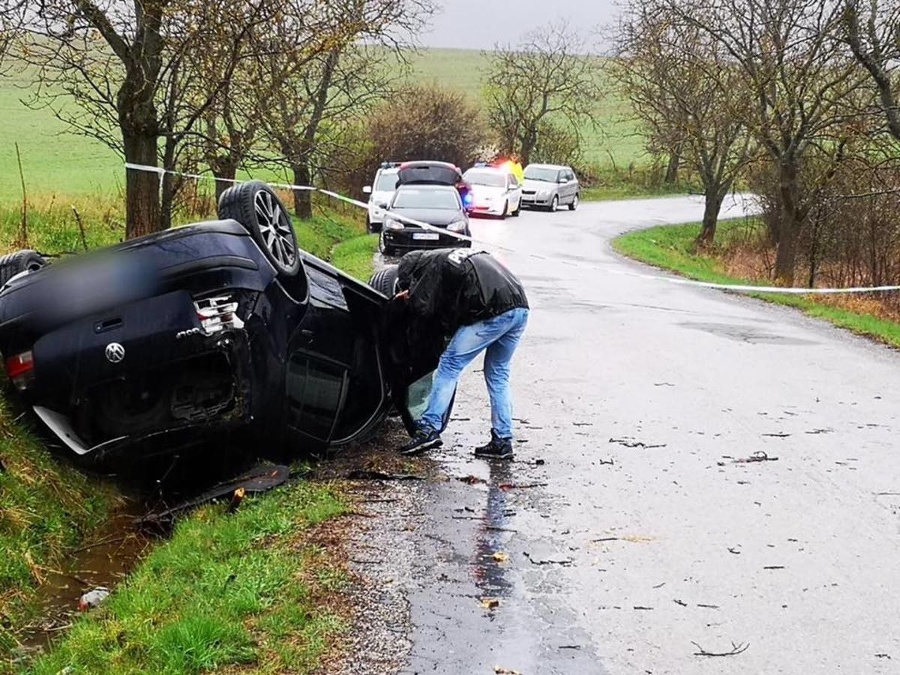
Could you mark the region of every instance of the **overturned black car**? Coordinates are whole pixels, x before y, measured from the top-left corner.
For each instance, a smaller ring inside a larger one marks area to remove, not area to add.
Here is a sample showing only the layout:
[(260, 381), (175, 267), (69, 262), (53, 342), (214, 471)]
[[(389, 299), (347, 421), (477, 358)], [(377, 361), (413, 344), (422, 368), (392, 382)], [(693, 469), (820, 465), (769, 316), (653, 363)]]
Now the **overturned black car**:
[(365, 438), (394, 410), (411, 429), (424, 406), (444, 340), (405, 312), (405, 303), (391, 302), (397, 268), (385, 268), (364, 285), (299, 248), (289, 217), (275, 194), (262, 182), (237, 184), (221, 196), (217, 220), (177, 228), (49, 265), (33, 251), (22, 251), (0, 258), (0, 342), (9, 381), (45, 425), (73, 452), (88, 459), (164, 453), (224, 439), (312, 452)]

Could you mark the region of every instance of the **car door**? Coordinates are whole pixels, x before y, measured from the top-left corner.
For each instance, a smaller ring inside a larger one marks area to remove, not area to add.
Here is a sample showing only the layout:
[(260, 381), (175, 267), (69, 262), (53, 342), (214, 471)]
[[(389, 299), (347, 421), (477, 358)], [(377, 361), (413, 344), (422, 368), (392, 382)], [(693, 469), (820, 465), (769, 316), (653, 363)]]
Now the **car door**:
[(369, 299), (350, 288), (338, 278), (309, 264), (307, 270), (311, 286), (311, 299), (303, 318), (289, 340), (285, 362), (285, 398), (287, 427), (299, 441), (308, 446), (342, 445), (363, 435), (379, 421), (378, 412), (383, 410), (387, 393), (384, 381), (383, 367), (378, 351), (374, 327), (362, 318), (368, 314), (374, 319), (379, 315)]
[(508, 200), (509, 206), (508, 208), (510, 213), (517, 211), (520, 207), (522, 192), (522, 188), (513, 174), (509, 174), (507, 178)]
[[(385, 304), (380, 329), (382, 346), (381, 351), (393, 404), (408, 431), (412, 433), (425, 411), (440, 357), (448, 342), (441, 332), (430, 322), (417, 318), (409, 309), (407, 303), (400, 301), (390, 301)], [(452, 400), (439, 431), (443, 431), (449, 421), (453, 404)]]
[(567, 203), (573, 203), (578, 192), (578, 183), (574, 173), (571, 168), (566, 168), (567, 186), (566, 184), (567, 192)]

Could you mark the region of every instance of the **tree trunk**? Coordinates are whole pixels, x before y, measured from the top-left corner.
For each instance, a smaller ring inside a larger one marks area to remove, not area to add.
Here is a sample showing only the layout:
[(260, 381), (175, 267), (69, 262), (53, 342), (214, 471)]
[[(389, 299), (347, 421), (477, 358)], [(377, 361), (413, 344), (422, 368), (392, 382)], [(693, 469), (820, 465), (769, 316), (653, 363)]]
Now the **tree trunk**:
[[(312, 217), (311, 198), (311, 190), (298, 190), (294, 189), (294, 208), (296, 216), (303, 220), (307, 220)], [(291, 166), (294, 178), (294, 184), (301, 186), (309, 186), (311, 183), (311, 173), (308, 163), (302, 162)]]
[(669, 157), (664, 178), (664, 183), (667, 185), (674, 185), (677, 183), (681, 160), (681, 150), (680, 146), (673, 149)]
[[(129, 239), (155, 232), (158, 226), (160, 214), (159, 193), (159, 175), (153, 172), (131, 169), (126, 169), (126, 238)], [(153, 167), (157, 167), (157, 138), (155, 132), (137, 132), (122, 129), (125, 160), (128, 163), (139, 164)]]
[(695, 241), (695, 246), (700, 249), (708, 247), (713, 243), (716, 232), (718, 219), (725, 194), (727, 194), (727, 188), (723, 190), (720, 186), (719, 188), (705, 190), (705, 198), (704, 211), (701, 230)]
[(533, 153), (537, 143), (537, 131), (533, 129), (526, 132), (522, 140), (522, 144), (520, 156), (520, 162), (523, 166), (527, 166), (531, 161), (531, 156)]
[(233, 186), (236, 175), (237, 168), (237, 164), (229, 164), (224, 162), (220, 162), (212, 169), (215, 180), (216, 202), (217, 204), (225, 190)]
[(779, 191), (781, 206), (780, 230), (777, 244), (775, 266), (775, 278), (777, 283), (786, 287), (793, 286), (796, 260), (796, 250), (800, 227), (802, 225), (798, 203), (797, 168), (795, 164), (789, 160), (779, 164)]
[(167, 171), (162, 177), (162, 183), (160, 212), (158, 230), (162, 231), (170, 228), (171, 226), (175, 198), (178, 186), (177, 177), (170, 172), (175, 171), (175, 152), (177, 141), (170, 135), (166, 139), (163, 157), (163, 168)]

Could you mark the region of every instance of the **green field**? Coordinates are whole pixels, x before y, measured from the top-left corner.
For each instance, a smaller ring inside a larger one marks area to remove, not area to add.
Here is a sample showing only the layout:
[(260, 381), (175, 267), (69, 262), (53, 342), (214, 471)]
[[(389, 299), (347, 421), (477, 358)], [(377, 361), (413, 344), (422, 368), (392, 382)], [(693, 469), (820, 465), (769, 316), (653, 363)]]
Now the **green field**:
[[(31, 109), (22, 103), (30, 94), (26, 77), (20, 75), (0, 79), (0, 118), (4, 127), (0, 139), (0, 201), (8, 202), (21, 199), (21, 187), (15, 147), (18, 142), (27, 191), (30, 198), (40, 202), (55, 198), (64, 202), (80, 197), (101, 198), (115, 197), (120, 193), (124, 178), (119, 156), (97, 140), (74, 134), (48, 109)], [(588, 162), (610, 168), (614, 166), (624, 170), (632, 163), (639, 164), (646, 162), (640, 137), (636, 134), (634, 124), (624, 119), (625, 105), (611, 91), (609, 98), (597, 112), (602, 128), (585, 130), (585, 157)], [(486, 57), (478, 51), (440, 49), (425, 50), (411, 57), (412, 79), (424, 82), (435, 82), (464, 91), (474, 99), (480, 98)]]

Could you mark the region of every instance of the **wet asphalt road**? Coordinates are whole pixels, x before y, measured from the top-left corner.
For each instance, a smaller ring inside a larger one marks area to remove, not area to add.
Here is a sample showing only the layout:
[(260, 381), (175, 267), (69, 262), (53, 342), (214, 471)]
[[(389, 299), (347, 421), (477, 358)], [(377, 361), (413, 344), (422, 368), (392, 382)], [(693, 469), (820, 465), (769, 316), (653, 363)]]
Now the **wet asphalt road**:
[[(672, 199), (582, 205), (577, 212), (525, 213), (519, 219), (474, 222), (473, 234), (518, 251), (497, 253), (524, 281), (532, 306), (531, 321), (513, 368), (518, 441), (516, 462), (495, 466), (469, 457), (471, 447), (487, 438), (489, 413), (479, 362), (464, 377), (444, 449), (433, 455), (450, 479), (422, 485), (409, 514), (413, 534), (391, 558), (397, 565), (387, 582), (402, 590), (411, 629), (404, 673), (493, 673), (497, 667), (523, 673), (900, 673), (900, 453), (896, 453), (900, 355), (788, 310), (739, 296), (622, 274), (649, 270), (612, 254), (608, 241), (623, 231), (658, 223), (698, 221), (702, 208), (698, 199)], [(732, 644), (750, 646), (735, 656), (707, 657), (695, 653), (732, 651)], [(763, 451), (770, 461), (739, 462)], [(486, 597), (500, 601), (492, 610), (482, 607)], [(485, 482), (455, 480), (470, 475)]]

